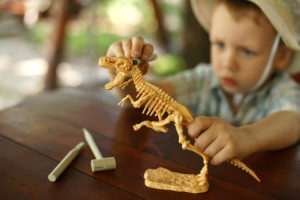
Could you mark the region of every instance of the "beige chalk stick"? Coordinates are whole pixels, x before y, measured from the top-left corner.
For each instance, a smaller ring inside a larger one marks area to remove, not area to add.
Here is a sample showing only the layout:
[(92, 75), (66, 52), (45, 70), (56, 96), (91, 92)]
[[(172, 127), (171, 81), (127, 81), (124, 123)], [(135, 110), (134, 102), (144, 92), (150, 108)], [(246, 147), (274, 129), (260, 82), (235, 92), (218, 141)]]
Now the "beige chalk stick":
[(49, 181), (54, 182), (56, 181), (61, 174), (68, 166), (74, 159), (78, 154), (84, 145), (85, 144), (84, 142), (80, 142), (71, 150), (68, 153), (60, 162), (48, 176)]

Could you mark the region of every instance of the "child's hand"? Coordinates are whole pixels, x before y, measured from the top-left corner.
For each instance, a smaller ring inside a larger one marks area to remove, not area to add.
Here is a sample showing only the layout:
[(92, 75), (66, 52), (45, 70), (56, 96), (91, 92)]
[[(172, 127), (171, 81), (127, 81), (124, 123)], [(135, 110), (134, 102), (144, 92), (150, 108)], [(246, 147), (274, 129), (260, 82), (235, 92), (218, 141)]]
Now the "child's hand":
[(195, 146), (200, 150), (209, 156), (213, 165), (217, 165), (227, 160), (234, 158), (238, 158), (240, 159), (249, 155), (253, 152), (253, 147), (252, 149), (254, 143), (252, 138), (246, 130), (241, 127), (235, 127), (221, 119), (216, 117), (210, 117), (198, 116), (188, 127), (188, 132), (191, 137), (195, 139)]
[(153, 46), (149, 43), (145, 43), (143, 38), (139, 36), (129, 39), (125, 39), (115, 42), (111, 45), (110, 46), (107, 52), (107, 56), (112, 57), (116, 57), (125, 56), (131, 58), (139, 58), (143, 60), (145, 62), (139, 66), (143, 74), (147, 73), (148, 69), (148, 62), (146, 62), (152, 54), (154, 50)]

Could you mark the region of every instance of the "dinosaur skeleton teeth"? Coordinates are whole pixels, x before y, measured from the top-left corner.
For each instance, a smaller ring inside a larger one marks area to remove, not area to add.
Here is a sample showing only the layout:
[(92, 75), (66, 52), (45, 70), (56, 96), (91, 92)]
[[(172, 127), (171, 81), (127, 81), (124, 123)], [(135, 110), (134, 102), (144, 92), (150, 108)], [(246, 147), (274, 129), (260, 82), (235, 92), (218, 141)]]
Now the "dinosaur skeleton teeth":
[[(126, 81), (124, 84), (125, 78), (129, 75), (131, 75), (134, 84), (137, 92), (136, 101), (129, 95), (122, 99), (119, 104), (122, 105), (128, 99), (135, 108), (139, 108), (144, 105), (143, 115), (148, 109), (147, 114), (151, 116), (155, 113), (158, 117), (159, 121), (144, 121), (138, 124), (134, 125), (134, 130), (139, 130), (143, 125), (156, 131), (166, 132), (167, 128), (164, 126), (173, 121), (178, 134), (179, 142), (183, 148), (194, 152), (201, 156), (202, 156), (204, 165), (198, 177), (207, 183), (207, 178), (208, 170), (207, 166), (209, 157), (195, 147), (186, 138), (183, 132), (183, 123), (191, 123), (194, 119), (194, 117), (190, 111), (182, 104), (178, 102), (160, 88), (144, 80), (141, 72), (138, 67), (132, 63), (131, 59), (124, 57), (101, 57), (99, 60), (99, 65), (106, 68), (115, 68), (119, 72), (113, 81), (105, 85), (105, 89), (111, 89), (117, 86), (124, 87), (130, 82)], [(240, 168), (248, 173), (258, 181), (260, 181), (255, 172), (248, 167), (241, 161), (237, 159), (230, 159), (229, 163)], [(163, 120), (163, 117), (166, 111), (168, 115)]]

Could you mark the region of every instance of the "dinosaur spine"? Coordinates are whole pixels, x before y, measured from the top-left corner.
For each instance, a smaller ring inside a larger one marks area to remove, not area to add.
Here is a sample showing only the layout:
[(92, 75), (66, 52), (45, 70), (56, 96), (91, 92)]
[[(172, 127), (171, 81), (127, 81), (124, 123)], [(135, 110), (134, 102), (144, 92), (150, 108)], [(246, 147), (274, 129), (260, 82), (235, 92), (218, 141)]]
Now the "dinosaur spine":
[(132, 73), (132, 78), (136, 89), (138, 93), (136, 97), (138, 99), (140, 98), (143, 99), (141, 103), (142, 106), (145, 102), (146, 103), (144, 107), (143, 114), (144, 114), (146, 110), (148, 112), (145, 114), (152, 116), (154, 113), (161, 119), (165, 112), (169, 112), (169, 104), (174, 102), (176, 101), (160, 88), (152, 84), (144, 79), (142, 74), (140, 70), (137, 66), (133, 66)]

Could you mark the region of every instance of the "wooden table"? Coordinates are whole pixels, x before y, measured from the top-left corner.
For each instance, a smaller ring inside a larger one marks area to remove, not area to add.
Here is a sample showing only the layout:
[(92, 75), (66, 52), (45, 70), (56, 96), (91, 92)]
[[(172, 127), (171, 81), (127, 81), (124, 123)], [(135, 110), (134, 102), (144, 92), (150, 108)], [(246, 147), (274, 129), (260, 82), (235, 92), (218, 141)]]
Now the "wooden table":
[[(132, 125), (141, 121), (143, 117), (138, 110), (129, 108), (120, 108), (115, 103), (115, 99), (104, 98), (101, 94), (75, 89), (66, 89), (53, 92), (44, 93), (29, 98), (19, 105), (0, 112), (0, 199), (132, 199), (244, 199), (299, 199), (300, 191), (300, 147), (294, 147), (281, 151), (275, 152), (257, 153), (243, 161), (258, 174), (262, 181), (261, 183), (256, 182), (251, 176), (237, 168), (227, 164), (223, 164), (219, 166), (209, 166), (209, 176), (210, 188), (207, 193), (199, 194), (182, 193), (152, 189), (144, 186), (144, 180), (143, 175), (146, 169), (162, 166), (175, 171), (186, 173), (198, 173), (202, 166), (202, 158), (189, 151), (183, 151), (177, 141), (177, 135), (173, 126), (169, 126), (169, 133), (157, 133), (150, 129), (143, 128), (137, 132), (133, 132)], [(102, 172), (92, 173), (90, 166), (90, 160), (94, 158), (89, 148), (85, 146), (78, 156), (55, 183), (49, 182), (47, 176), (71, 148), (84, 139), (82, 132), (83, 127), (87, 128), (92, 134), (104, 157), (115, 156), (117, 163), (117, 170)]]

